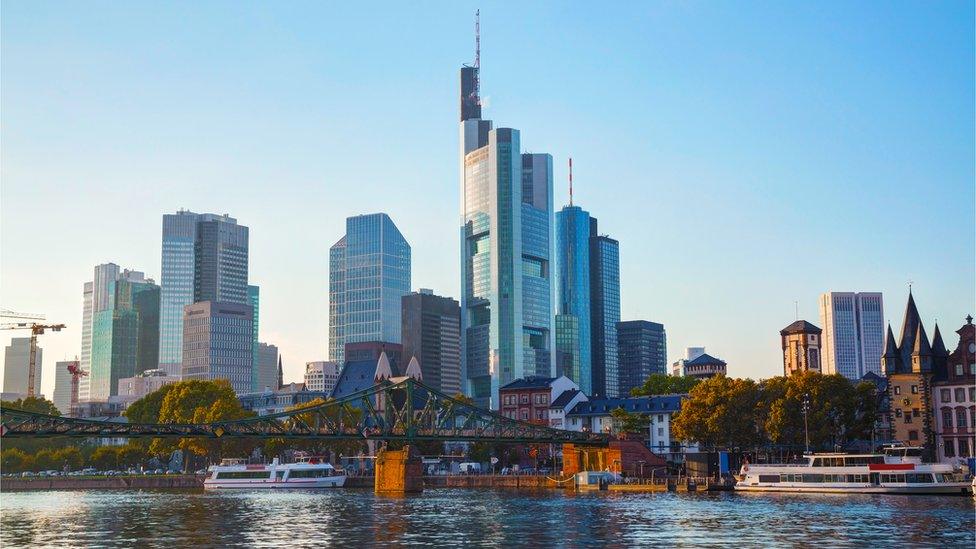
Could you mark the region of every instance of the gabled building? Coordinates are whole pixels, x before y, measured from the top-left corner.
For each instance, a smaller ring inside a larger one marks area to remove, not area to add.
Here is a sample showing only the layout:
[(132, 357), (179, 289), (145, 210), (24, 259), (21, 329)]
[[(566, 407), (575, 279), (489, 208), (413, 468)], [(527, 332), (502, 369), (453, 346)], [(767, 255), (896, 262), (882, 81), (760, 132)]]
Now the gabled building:
[(580, 390), (576, 389), (565, 390), (553, 400), (549, 408), (549, 426), (554, 428), (563, 429), (567, 429), (566, 416), (578, 403), (588, 400), (587, 395)]
[(788, 376), (794, 373), (808, 371), (821, 372), (820, 338), (822, 330), (811, 323), (804, 320), (798, 320), (780, 331), (784, 364), (784, 376)]
[(935, 456), (940, 462), (963, 465), (976, 452), (976, 367), (976, 326), (972, 324), (973, 316), (967, 316), (966, 323), (958, 330), (959, 340), (953, 352), (948, 354), (937, 325), (933, 338), (932, 351), (934, 356), (947, 356), (943, 364), (940, 360), (934, 367), (932, 388), (935, 440)]
[(883, 371), (888, 381), (887, 393), (889, 406), (888, 412), (892, 439), (911, 446), (922, 446), (925, 450), (925, 457), (932, 460), (935, 456), (935, 443), (931, 407), (931, 383), (934, 372), (946, 364), (947, 355), (941, 342), (934, 353), (917, 309), (913, 296), (910, 290), (900, 337), (897, 343), (889, 324), (887, 331), (886, 341), (881, 361)]
[(570, 390), (580, 390), (580, 386), (566, 376), (555, 377), (529, 376), (512, 381), (499, 389), (501, 407), (499, 412), (509, 418), (549, 425), (550, 406), (563, 393)]
[(573, 431), (581, 431), (615, 433), (615, 428), (612, 413), (614, 409), (621, 408), (627, 412), (646, 416), (648, 424), (644, 445), (656, 454), (663, 456), (669, 461), (680, 461), (683, 450), (694, 451), (671, 436), (671, 422), (673, 414), (680, 410), (682, 400), (688, 396), (682, 394), (637, 397), (594, 399), (578, 403), (566, 416), (566, 429)]
[(711, 356), (705, 352), (697, 357), (684, 363), (683, 368), (683, 375), (686, 377), (692, 377), (700, 379), (705, 379), (713, 377), (717, 375), (726, 375), (727, 371), (727, 364), (724, 360)]

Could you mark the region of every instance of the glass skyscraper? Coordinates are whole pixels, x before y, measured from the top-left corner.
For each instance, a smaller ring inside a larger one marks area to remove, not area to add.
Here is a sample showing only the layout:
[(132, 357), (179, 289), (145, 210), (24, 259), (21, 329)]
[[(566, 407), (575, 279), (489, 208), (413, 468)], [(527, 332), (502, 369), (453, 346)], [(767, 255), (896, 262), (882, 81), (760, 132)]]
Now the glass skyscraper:
[(346, 343), (375, 341), (401, 343), (401, 297), (411, 292), (411, 248), (389, 216), (385, 212), (346, 218), (346, 233), (330, 250), (329, 296), (330, 300), (329, 349), (330, 361), (344, 362), (344, 347)]
[(631, 389), (642, 386), (651, 374), (667, 374), (667, 352), (665, 327), (661, 324), (642, 320), (618, 322), (616, 328), (617, 333), (619, 370), (618, 390), (620, 396), (629, 396)]
[[(569, 352), (576, 362), (562, 373), (577, 383), (585, 394), (594, 396), (591, 344), (591, 317), (590, 214), (578, 206), (567, 206), (555, 214), (556, 224), (557, 314), (576, 318), (575, 338), (565, 334), (557, 334), (557, 348), (570, 345), (571, 349), (559, 348), (565, 352)], [(573, 329), (572, 324), (564, 321), (557, 324), (557, 329)]]
[(855, 381), (870, 371), (881, 376), (881, 357), (884, 351), (884, 319), (882, 294), (874, 292), (827, 292), (820, 296), (820, 317), (823, 329), (822, 340), (823, 374), (838, 374)]
[(482, 120), (477, 88), (477, 67), (464, 67), (461, 72), (461, 161), (462, 167), (461, 288), (461, 316), (462, 370), (465, 391), (480, 406), (498, 408), (498, 388), (513, 380), (528, 375), (552, 375), (554, 371), (552, 255), (553, 239), (552, 220), (552, 157), (547, 154), (521, 154), (519, 130), (507, 128), (492, 129), (491, 121)]
[(621, 392), (621, 384), (619, 376), (617, 327), (620, 317), (619, 242), (605, 235), (599, 235), (597, 220), (591, 217), (590, 222), (589, 251), (590, 285), (590, 314), (592, 389), (594, 395), (611, 398), (628, 395), (627, 391)]
[(175, 377), (181, 375), (182, 361), (183, 314), (185, 306), (199, 301), (212, 300), (243, 304), (248, 304), (247, 287), (248, 253), (248, 228), (237, 224), (236, 220), (226, 215), (199, 214), (180, 209), (177, 213), (163, 215), (162, 238), (161, 288), (159, 367)]
[(263, 390), (266, 383), (266, 378), (261, 375), (259, 366), (261, 363), (259, 359), (259, 321), (260, 291), (259, 287), (255, 285), (248, 285), (247, 289), (248, 293), (248, 301), (252, 308), (252, 364), (251, 387), (251, 392), (258, 392)]
[(98, 304), (101, 308), (92, 314), (92, 335), (90, 359), (89, 401), (104, 401), (118, 392), (118, 379), (132, 377), (146, 370), (156, 369), (158, 365), (158, 353), (160, 288), (150, 279), (144, 279), (143, 273), (125, 270), (116, 280), (108, 282), (107, 302)]

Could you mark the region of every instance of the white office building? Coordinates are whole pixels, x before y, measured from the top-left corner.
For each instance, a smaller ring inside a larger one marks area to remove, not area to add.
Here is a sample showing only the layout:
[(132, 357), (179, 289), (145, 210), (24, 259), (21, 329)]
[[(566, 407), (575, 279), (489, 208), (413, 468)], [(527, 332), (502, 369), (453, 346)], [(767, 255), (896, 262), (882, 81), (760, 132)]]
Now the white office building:
[(306, 390), (311, 391), (319, 391), (331, 393), (335, 387), (339, 377), (340, 369), (337, 362), (331, 361), (314, 361), (306, 363), (306, 371), (304, 375), (304, 381)]
[(827, 292), (821, 295), (819, 304), (821, 325), (823, 329), (822, 340), (823, 374), (839, 374), (851, 380), (858, 380), (869, 371), (881, 376), (881, 358), (884, 347), (884, 319), (882, 294), (878, 292)]
[[(28, 392), (30, 344), (30, 337), (16, 337), (11, 339), (11, 343), (5, 349), (3, 384), (3, 393), (26, 396)], [(42, 349), (38, 347), (36, 353), (34, 387), (34, 396), (40, 396), (42, 353)]]

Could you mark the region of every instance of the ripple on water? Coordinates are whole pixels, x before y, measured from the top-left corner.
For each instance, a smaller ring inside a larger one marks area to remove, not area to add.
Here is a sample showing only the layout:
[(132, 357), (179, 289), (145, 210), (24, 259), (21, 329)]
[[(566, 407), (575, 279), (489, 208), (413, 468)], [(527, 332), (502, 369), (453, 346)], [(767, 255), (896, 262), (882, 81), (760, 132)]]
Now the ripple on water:
[(4, 547), (45, 546), (246, 546), (269, 547), (320, 544), (373, 546), (378, 544), (560, 547), (602, 544), (622, 546), (653, 545), (827, 546), (906, 545), (935, 545), (973, 548), (976, 542), (973, 500), (965, 498), (845, 495), (738, 494), (628, 494), (606, 493), (579, 494), (549, 491), (476, 490), (438, 489), (407, 497), (380, 497), (366, 490), (207, 493), (200, 491), (77, 491), (4, 493), (0, 499), (0, 544)]

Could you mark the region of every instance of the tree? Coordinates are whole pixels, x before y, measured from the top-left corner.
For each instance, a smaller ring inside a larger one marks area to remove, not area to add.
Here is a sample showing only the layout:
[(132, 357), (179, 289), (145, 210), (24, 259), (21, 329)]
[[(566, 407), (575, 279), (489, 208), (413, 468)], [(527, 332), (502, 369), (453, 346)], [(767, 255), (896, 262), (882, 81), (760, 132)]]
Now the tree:
[(0, 469), (5, 473), (13, 473), (22, 472), (28, 470), (27, 465), (32, 463), (32, 458), (27, 453), (20, 449), (16, 448), (8, 448), (0, 452)]
[[(43, 449), (55, 449), (68, 445), (68, 439), (61, 437), (54, 437), (45, 439), (23, 438), (4, 441), (4, 448), (19, 448), (28, 454), (32, 455)], [(37, 397), (27, 397), (11, 401), (1, 401), (0, 406), (7, 408), (13, 408), (25, 411), (57, 416), (61, 416), (60, 412), (51, 401)]]
[(62, 465), (55, 460), (55, 450), (45, 448), (38, 451), (34, 456), (34, 466), (39, 470), (45, 470), (60, 469)]
[(616, 432), (634, 434), (647, 433), (649, 425), (649, 416), (646, 414), (628, 412), (623, 407), (617, 407), (611, 411), (611, 415), (613, 422), (613, 427)]
[(99, 446), (93, 451), (91, 458), (91, 463), (94, 468), (101, 470), (108, 470), (118, 468), (118, 452), (115, 446)]
[(40, 397), (25, 397), (27, 398), (18, 399), (14, 401), (2, 401), (0, 404), (5, 408), (14, 408), (25, 411), (57, 416), (61, 415), (60, 411), (56, 408), (52, 402)]
[(673, 437), (679, 440), (696, 441), (708, 448), (720, 447), (733, 448), (753, 447), (761, 441), (761, 433), (757, 424), (757, 406), (759, 402), (759, 389), (755, 382), (749, 379), (735, 379), (720, 375), (702, 381), (694, 386), (689, 393), (689, 398), (683, 401), (680, 411), (673, 417), (672, 428)]
[[(196, 380), (181, 381), (164, 387), (169, 389), (162, 395), (158, 418), (158, 423), (208, 423), (242, 419), (253, 416), (252, 412), (244, 411), (228, 380), (222, 379), (212, 381)], [(228, 453), (236, 453), (253, 442), (241, 439), (237, 440), (182, 438), (175, 442), (155, 438), (150, 447), (151, 454), (168, 454), (177, 447), (201, 456), (218, 457), (225, 448)], [(149, 414), (155, 400), (147, 402), (143, 408), (137, 410), (136, 414)]]
[(69, 470), (75, 470), (80, 468), (84, 462), (80, 449), (74, 446), (68, 446), (54, 453), (54, 461), (57, 466), (56, 468), (60, 471), (63, 467), (67, 466)]
[(631, 389), (631, 396), (649, 396), (667, 394), (686, 394), (700, 381), (696, 378), (683, 376), (671, 376), (664, 374), (655, 373), (650, 375), (645, 381), (642, 386)]
[[(295, 411), (327, 405), (319, 411), (314, 413), (297, 414), (285, 421), (289, 423), (298, 422), (314, 426), (319, 419), (315, 416), (319, 413), (324, 415), (327, 422), (337, 426), (346, 433), (359, 435), (357, 428), (362, 419), (363, 410), (348, 403), (339, 403), (334, 399), (315, 398), (311, 401), (288, 408), (287, 411)], [(330, 452), (340, 455), (355, 455), (361, 452), (365, 447), (364, 439), (343, 440), (326, 438), (305, 440), (276, 438), (268, 440), (265, 446), (265, 451), (271, 455), (276, 455), (287, 449), (292, 449), (305, 451), (318, 455), (323, 455)]]

